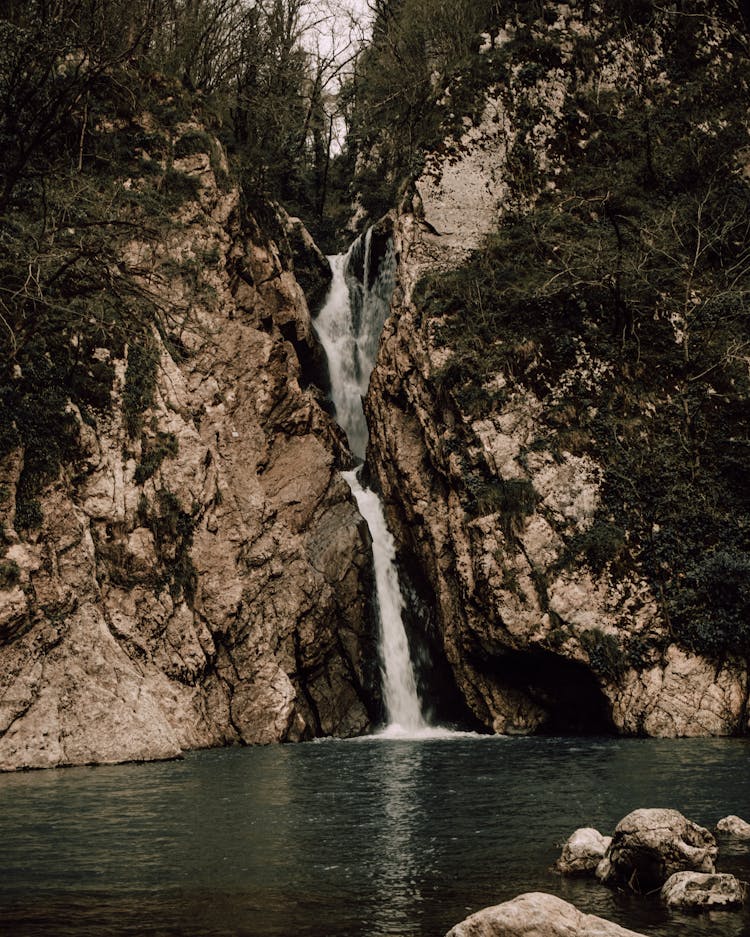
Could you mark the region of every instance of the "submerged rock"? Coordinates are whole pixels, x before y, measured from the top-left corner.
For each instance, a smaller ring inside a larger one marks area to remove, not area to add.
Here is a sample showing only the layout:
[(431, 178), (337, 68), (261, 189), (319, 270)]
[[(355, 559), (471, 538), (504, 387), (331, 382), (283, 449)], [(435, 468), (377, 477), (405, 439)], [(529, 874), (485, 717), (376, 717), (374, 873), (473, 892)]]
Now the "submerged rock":
[(597, 877), (604, 883), (623, 883), (638, 892), (645, 892), (661, 886), (674, 873), (682, 871), (713, 873), (717, 850), (716, 842), (711, 832), (689, 820), (676, 810), (666, 809), (640, 809), (630, 813), (617, 824), (611, 844), (596, 871)]
[(661, 897), (669, 907), (698, 910), (710, 910), (718, 908), (736, 908), (741, 906), (745, 901), (746, 886), (730, 874), (715, 874), (685, 871), (675, 873), (666, 881), (661, 891)]
[(561, 856), (556, 863), (556, 867), (559, 872), (567, 875), (594, 872), (605, 855), (607, 849), (612, 841), (612, 837), (605, 837), (593, 828), (580, 828), (573, 833), (564, 844)]
[(445, 937), (643, 937), (636, 932), (628, 930), (597, 916), (584, 914), (573, 905), (555, 896), (544, 893), (535, 892), (521, 895), (512, 900), (496, 906), (484, 909), (472, 915), (451, 929)]
[(718, 821), (716, 828), (720, 833), (731, 836), (736, 839), (750, 840), (750, 823), (735, 815), (730, 815)]

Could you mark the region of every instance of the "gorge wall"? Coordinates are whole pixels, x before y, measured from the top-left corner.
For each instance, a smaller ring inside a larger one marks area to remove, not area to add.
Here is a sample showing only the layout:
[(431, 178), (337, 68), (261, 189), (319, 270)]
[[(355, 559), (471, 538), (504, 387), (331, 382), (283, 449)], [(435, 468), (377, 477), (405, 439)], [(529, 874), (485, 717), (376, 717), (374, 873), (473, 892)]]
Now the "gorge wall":
[[(145, 202), (166, 179), (177, 180), (186, 194), (157, 233), (152, 218), (131, 226), (119, 245), (111, 276), (128, 278), (167, 314), (120, 346), (103, 338), (85, 349), (84, 368), (105, 370), (104, 390), (90, 408), (68, 402), (62, 419), (69, 428), (69, 454), (53, 477), (29, 492), (30, 446), (16, 443), (0, 464), (3, 517), (0, 592), (0, 770), (173, 757), (185, 748), (307, 739), (324, 734), (351, 735), (365, 730), (378, 707), (374, 626), (370, 600), (370, 537), (339, 470), (352, 462), (344, 438), (321, 404), (323, 394), (310, 384), (311, 373), (321, 379), (321, 350), (313, 333), (305, 295), (294, 274), (293, 247), (300, 279), (319, 296), (329, 276), (326, 263), (300, 225), (272, 206), (260, 204), (254, 216), (242, 204), (218, 142), (193, 120), (165, 128), (144, 114), (114, 129), (136, 140), (132, 175), (115, 180), (118, 190)], [(30, 377), (19, 365), (13, 374), (18, 386)]]
[[(418, 597), (420, 638), (443, 665), (471, 716), (490, 731), (579, 730), (663, 736), (724, 735), (748, 730), (747, 475), (732, 466), (747, 446), (748, 365), (747, 286), (748, 124), (734, 88), (748, 86), (747, 58), (735, 33), (703, 11), (689, 23), (678, 15), (615, 35), (597, 5), (542, 4), (544, 15), (530, 25), (512, 18), (484, 43), (488, 82), (477, 117), (430, 155), (391, 219), (399, 264), (399, 284), (365, 405), (371, 430), (368, 463), (382, 490), (410, 592)], [(721, 226), (735, 243), (720, 247), (717, 238)], [(728, 182), (716, 201), (718, 173)], [(710, 202), (716, 228), (704, 224)], [(733, 283), (723, 273), (736, 263)]]
[[(426, 4), (403, 5), (422, 30), (406, 58), (386, 34), (363, 57), (358, 94), (369, 86), (384, 108), (361, 107), (386, 125), (357, 128), (364, 154), (348, 153), (363, 213), (399, 201), (371, 237), (374, 264), (394, 246), (398, 281), (366, 402), (370, 439), (365, 474), (380, 487), (399, 552), (415, 659), (437, 716), (495, 732), (599, 731), (670, 736), (743, 734), (748, 728), (750, 628), (750, 253), (749, 46), (738, 25), (701, 0), (672, 7), (622, 0), (613, 15), (598, 3), (471, 4), (439, 5), (444, 42)], [(56, 139), (66, 148), (57, 162), (41, 150), (2, 196), (9, 207), (0, 227), (0, 334), (10, 356), (0, 364), (0, 770), (173, 757), (186, 748), (357, 735), (381, 714), (369, 535), (341, 473), (354, 461), (325, 397), (327, 367), (310, 319), (331, 275), (302, 224), (271, 202), (241, 196), (218, 138), (199, 117), (207, 102), (147, 70), (128, 93), (128, 72), (97, 71), (83, 96), (76, 91), (81, 57), (74, 50), (44, 72), (53, 82), (69, 73), (73, 91)], [(491, 26), (478, 47), (474, 26), (485, 13)], [(461, 73), (443, 63), (469, 52)], [(384, 30), (397, 22), (383, 5)]]

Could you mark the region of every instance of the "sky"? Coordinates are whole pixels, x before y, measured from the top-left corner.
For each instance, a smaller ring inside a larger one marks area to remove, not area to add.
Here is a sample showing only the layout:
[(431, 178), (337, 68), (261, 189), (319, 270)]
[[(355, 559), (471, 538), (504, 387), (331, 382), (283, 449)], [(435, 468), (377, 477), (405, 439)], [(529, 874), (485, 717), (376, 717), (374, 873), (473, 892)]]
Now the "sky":
[(370, 16), (367, 0), (312, 0), (309, 5), (310, 20), (319, 24), (312, 32), (309, 41), (313, 49), (317, 48), (321, 55), (329, 56), (333, 55), (339, 59), (348, 57), (351, 53), (352, 43), (361, 42), (367, 36)]

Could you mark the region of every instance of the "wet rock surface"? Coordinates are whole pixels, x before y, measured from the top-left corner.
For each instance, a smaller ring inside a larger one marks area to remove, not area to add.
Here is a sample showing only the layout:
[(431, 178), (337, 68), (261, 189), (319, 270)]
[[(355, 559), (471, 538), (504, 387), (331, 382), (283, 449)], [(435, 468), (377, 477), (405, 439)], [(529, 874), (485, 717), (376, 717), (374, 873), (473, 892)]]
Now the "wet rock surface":
[(726, 908), (739, 908), (745, 902), (746, 886), (731, 874), (714, 874), (684, 871), (672, 874), (661, 889), (661, 897), (670, 908), (697, 910), (708, 910)]
[(445, 937), (639, 937), (636, 932), (628, 930), (597, 916), (584, 914), (571, 904), (555, 896), (543, 893), (528, 893), (500, 905), (479, 911), (451, 929)]

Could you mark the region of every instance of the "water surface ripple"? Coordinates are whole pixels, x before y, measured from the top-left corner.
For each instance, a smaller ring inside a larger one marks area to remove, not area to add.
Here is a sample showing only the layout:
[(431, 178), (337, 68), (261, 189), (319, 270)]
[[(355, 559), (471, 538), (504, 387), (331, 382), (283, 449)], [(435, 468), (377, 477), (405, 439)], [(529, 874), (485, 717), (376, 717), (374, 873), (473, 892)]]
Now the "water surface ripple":
[[(0, 775), (2, 867), (0, 879), (0, 932), (16, 935), (213, 935), (336, 937), (438, 937), (471, 912), (530, 890), (549, 890), (592, 912), (653, 936), (740, 937), (750, 935), (750, 914), (721, 912), (702, 917), (670, 914), (654, 899), (634, 899), (585, 880), (562, 880), (549, 870), (562, 840), (578, 826), (592, 825), (607, 833), (621, 816), (638, 806), (671, 806), (708, 827), (730, 812), (750, 817), (749, 748), (745, 740), (660, 740), (439, 738), (379, 739), (193, 753), (181, 762)], [(722, 850), (721, 867), (750, 878), (747, 847)]]

